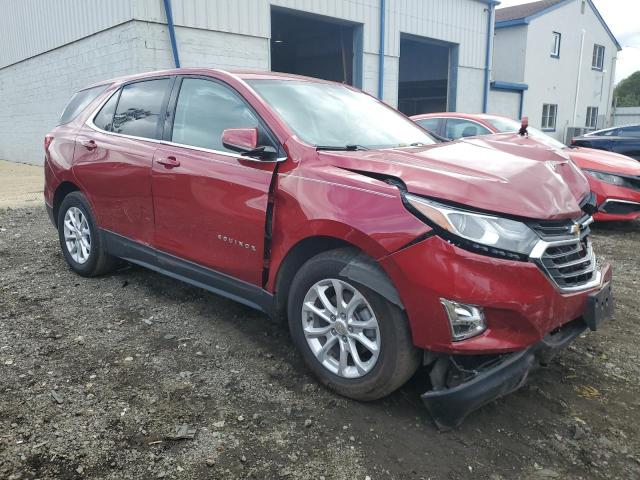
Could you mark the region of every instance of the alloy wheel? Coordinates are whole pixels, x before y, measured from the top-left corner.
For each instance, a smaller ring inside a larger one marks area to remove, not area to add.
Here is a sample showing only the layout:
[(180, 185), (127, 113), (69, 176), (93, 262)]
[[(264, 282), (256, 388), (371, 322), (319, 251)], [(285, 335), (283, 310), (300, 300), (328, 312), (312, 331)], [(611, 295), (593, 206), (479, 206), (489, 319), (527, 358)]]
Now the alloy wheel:
[(375, 367), (380, 353), (381, 341), (379, 325), (373, 309), (362, 293), (349, 283), (336, 279), (324, 279), (313, 285), (305, 296), (302, 308), (303, 333), (310, 348), (315, 357), (326, 369), (343, 378), (359, 378), (367, 374)]
[(91, 233), (87, 217), (79, 208), (71, 206), (66, 212), (64, 219), (64, 238), (66, 247), (72, 259), (79, 264), (84, 264), (89, 258), (91, 251)]

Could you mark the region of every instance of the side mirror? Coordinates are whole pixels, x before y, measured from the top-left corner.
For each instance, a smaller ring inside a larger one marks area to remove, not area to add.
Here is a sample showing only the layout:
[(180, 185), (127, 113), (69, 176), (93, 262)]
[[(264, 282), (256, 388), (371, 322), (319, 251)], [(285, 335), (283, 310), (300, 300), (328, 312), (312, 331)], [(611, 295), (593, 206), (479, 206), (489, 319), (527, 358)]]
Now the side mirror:
[(233, 129), (225, 129), (222, 134), (221, 139), (224, 147), (237, 152), (244, 156), (261, 160), (270, 160), (275, 159), (277, 152), (272, 146), (258, 146), (258, 128), (235, 128)]
[(258, 147), (258, 132), (257, 128), (236, 128), (234, 129), (225, 129), (222, 134), (221, 140), (224, 147), (239, 152), (246, 152), (254, 150)]

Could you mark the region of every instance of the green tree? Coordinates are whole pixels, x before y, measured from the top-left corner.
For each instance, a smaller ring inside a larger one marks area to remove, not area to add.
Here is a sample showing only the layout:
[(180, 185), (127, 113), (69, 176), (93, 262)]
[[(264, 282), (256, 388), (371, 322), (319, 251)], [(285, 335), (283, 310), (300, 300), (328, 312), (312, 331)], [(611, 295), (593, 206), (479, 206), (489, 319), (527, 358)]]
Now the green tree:
[(640, 71), (638, 71), (620, 82), (616, 87), (614, 91), (614, 98), (617, 98), (617, 107), (631, 107), (640, 106)]

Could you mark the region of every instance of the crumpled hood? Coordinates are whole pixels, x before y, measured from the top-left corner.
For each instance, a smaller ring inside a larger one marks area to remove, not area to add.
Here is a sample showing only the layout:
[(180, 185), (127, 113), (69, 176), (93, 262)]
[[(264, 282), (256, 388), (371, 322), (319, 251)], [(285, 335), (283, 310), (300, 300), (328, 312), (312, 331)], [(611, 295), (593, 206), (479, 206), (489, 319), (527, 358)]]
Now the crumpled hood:
[(634, 176), (640, 176), (640, 162), (626, 156), (611, 152), (583, 147), (576, 147), (566, 150), (571, 158), (580, 168), (597, 170), (610, 173)]
[(482, 210), (541, 220), (575, 218), (582, 214), (579, 204), (589, 192), (588, 182), (580, 170), (566, 157), (557, 150), (540, 148), (540, 144), (524, 139), (520, 144), (484, 137), (425, 147), (345, 152), (320, 151), (318, 156), (336, 167), (377, 175), (387, 175), (400, 178), (406, 185), (409, 192), (469, 206)]

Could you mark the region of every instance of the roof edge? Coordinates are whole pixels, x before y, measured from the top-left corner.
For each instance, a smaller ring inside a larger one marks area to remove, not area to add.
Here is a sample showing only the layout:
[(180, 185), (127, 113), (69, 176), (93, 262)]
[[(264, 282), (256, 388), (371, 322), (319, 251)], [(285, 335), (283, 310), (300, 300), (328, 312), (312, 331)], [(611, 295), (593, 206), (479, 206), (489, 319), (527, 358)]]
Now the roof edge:
[[(507, 28), (522, 25), (527, 25), (534, 19), (548, 13), (569, 3), (576, 0), (565, 0), (533, 14), (525, 17), (502, 21), (498, 21), (494, 24), (496, 29)], [(595, 5), (592, 0), (587, 0), (590, 6), (603, 27), (615, 45), (618, 51), (622, 51), (622, 47), (608, 26), (606, 22)]]

